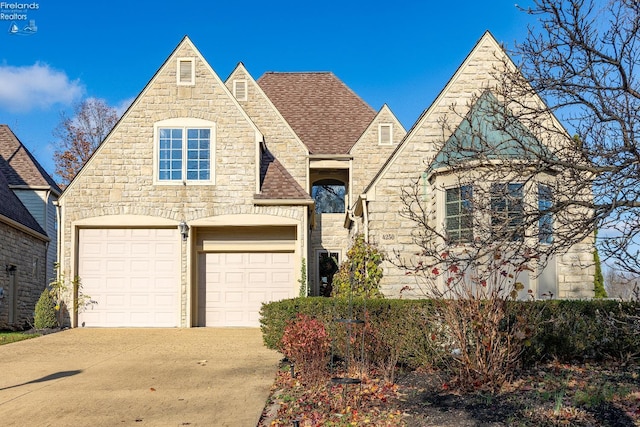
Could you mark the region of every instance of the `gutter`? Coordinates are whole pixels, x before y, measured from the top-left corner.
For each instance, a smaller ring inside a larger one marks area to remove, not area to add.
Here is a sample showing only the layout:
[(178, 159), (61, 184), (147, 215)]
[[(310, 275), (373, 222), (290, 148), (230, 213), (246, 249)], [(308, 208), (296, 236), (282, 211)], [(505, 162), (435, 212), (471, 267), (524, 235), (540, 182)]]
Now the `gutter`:
[(0, 215), (0, 221), (1, 221), (34, 237), (47, 243), (50, 242), (49, 237), (33, 230), (30, 228), (14, 220), (3, 215)]

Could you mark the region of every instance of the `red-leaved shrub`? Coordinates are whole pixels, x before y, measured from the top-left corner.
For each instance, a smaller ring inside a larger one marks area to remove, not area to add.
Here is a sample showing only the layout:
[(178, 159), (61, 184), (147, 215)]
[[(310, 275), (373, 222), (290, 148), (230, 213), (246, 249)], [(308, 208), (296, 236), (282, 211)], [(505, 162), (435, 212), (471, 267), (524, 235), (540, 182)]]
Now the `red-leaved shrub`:
[(295, 364), (295, 368), (301, 376), (303, 381), (314, 383), (319, 381), (328, 375), (328, 364), (330, 356), (330, 348), (331, 340), (322, 322), (305, 314), (298, 314), (295, 319), (287, 324), (281, 342), (281, 350), (287, 358)]

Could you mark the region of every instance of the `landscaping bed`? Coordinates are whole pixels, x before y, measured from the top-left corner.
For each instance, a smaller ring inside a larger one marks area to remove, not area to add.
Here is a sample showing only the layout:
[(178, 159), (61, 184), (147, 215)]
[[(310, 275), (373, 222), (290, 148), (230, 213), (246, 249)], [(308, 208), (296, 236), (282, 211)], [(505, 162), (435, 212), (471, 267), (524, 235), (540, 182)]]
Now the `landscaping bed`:
[(575, 426), (640, 426), (640, 367), (635, 364), (628, 365), (602, 362), (574, 364), (549, 363), (523, 371), (497, 393), (458, 393), (450, 389), (446, 380), (436, 371), (416, 370), (399, 373), (395, 384), (386, 383), (372, 375), (364, 375), (362, 385), (349, 385), (346, 401), (341, 386), (334, 386), (329, 381), (314, 387), (307, 387), (297, 378), (292, 379), (288, 365), (284, 364), (277, 376), (259, 426), (293, 426), (296, 419), (300, 426), (357, 426), (361, 425), (384, 426)]

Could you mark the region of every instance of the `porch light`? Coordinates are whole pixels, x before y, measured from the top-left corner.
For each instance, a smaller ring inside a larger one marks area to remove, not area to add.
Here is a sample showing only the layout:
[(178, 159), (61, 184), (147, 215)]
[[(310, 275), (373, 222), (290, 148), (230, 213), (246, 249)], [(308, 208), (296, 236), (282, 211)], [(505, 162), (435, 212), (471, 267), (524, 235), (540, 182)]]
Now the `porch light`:
[(180, 222), (178, 226), (180, 234), (181, 234), (183, 242), (184, 241), (186, 241), (188, 237), (189, 233), (189, 227), (185, 221), (184, 220)]

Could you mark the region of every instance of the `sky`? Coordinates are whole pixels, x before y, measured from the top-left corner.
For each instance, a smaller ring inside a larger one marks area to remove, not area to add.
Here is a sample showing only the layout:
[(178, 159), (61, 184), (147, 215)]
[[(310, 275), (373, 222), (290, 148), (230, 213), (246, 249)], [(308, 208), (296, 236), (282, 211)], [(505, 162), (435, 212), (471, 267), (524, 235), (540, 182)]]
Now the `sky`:
[[(52, 133), (63, 112), (71, 117), (74, 104), (89, 97), (100, 98), (122, 112), (142, 90), (184, 36), (187, 34), (223, 81), (241, 61), (256, 80), (266, 71), (331, 71), (375, 110), (386, 103), (408, 130), (435, 98), (482, 35), (487, 29), (508, 48), (525, 37), (527, 25), (534, 24), (533, 17), (519, 10), (513, 0), (405, 1), (352, 0), (294, 1), (170, 1), (158, 0), (151, 2), (114, 0), (101, 2), (68, 0), (0, 1), (0, 123), (7, 124), (50, 174), (54, 173), (55, 138)], [(526, 8), (532, 1), (525, 0), (519, 4)]]

